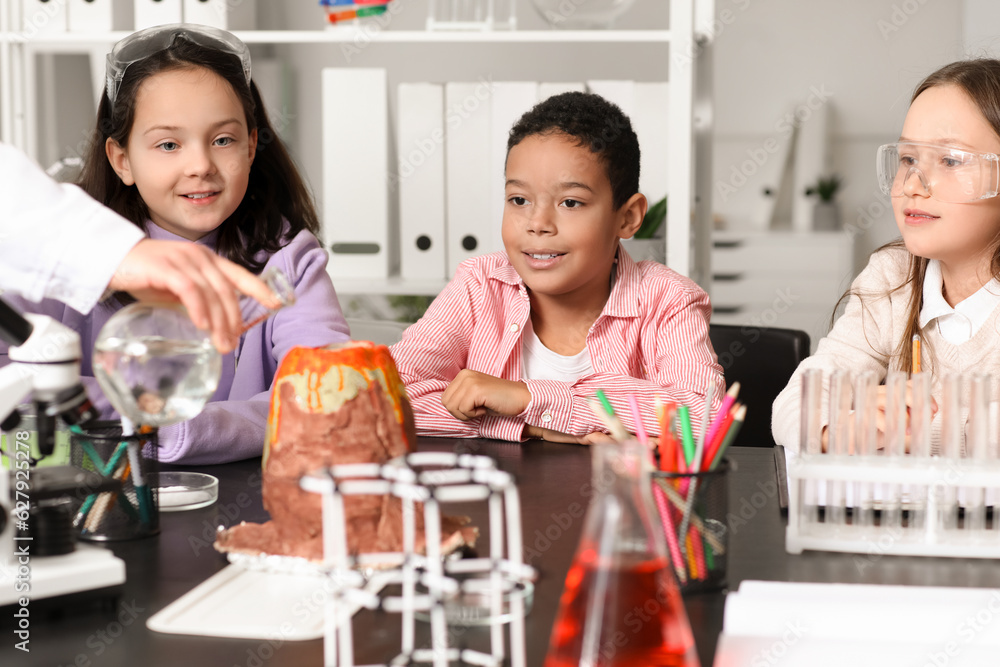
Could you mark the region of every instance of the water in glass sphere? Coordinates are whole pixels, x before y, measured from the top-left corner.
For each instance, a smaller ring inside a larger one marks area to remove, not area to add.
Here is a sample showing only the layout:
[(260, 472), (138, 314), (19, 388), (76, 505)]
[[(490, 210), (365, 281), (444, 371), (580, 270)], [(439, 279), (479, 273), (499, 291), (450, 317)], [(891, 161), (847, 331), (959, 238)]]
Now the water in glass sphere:
[(136, 424), (157, 427), (185, 421), (199, 414), (218, 386), (221, 368), (220, 356), (205, 333), (194, 328), (183, 309), (137, 305), (122, 310), (108, 321), (95, 344), (93, 362), (95, 375), (106, 396), (118, 412)]

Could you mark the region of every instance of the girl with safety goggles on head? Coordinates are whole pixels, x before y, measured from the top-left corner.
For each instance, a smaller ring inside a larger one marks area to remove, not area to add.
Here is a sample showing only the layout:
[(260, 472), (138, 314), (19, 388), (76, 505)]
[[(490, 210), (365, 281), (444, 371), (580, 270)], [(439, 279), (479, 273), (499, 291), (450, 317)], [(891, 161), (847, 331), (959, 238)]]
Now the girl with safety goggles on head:
[[(802, 375), (808, 369), (823, 369), (825, 377), (839, 368), (856, 373), (873, 370), (882, 382), (889, 370), (921, 369), (932, 374), (932, 452), (939, 447), (942, 380), (946, 375), (976, 372), (1000, 376), (1000, 215), (1000, 166), (1000, 60), (982, 59), (951, 63), (930, 75), (917, 85), (898, 142), (879, 147), (876, 167), (881, 190), (891, 198), (895, 220), (902, 238), (877, 250), (840, 302), (847, 301), (845, 310), (828, 335), (819, 342), (816, 354), (803, 361), (773, 406), (772, 428), (775, 441), (795, 451), (800, 447), (800, 410)], [(879, 387), (879, 408), (884, 415), (885, 387)]]
[[(261, 455), (263, 448), (270, 390), (277, 364), (293, 346), (316, 347), (347, 340), (350, 334), (326, 269), (328, 254), (316, 239), (320, 226), (309, 192), (280, 138), (272, 128), (252, 77), (248, 46), (228, 32), (192, 24), (158, 26), (132, 34), (115, 45), (107, 58), (107, 83), (99, 105), (95, 139), (87, 154), (80, 184), (91, 196), (131, 221), (153, 239), (183, 240), (202, 245), (257, 274), (273, 266), (281, 270), (292, 284), (297, 302), (244, 333), (235, 352), (225, 356), (218, 390), (200, 416), (159, 430), (159, 459), (167, 462), (218, 463)], [(17, 303), (26, 310), (48, 314), (80, 331), (85, 350), (89, 350), (105, 321), (130, 299), (117, 293), (100, 304), (86, 317), (55, 302)], [(91, 396), (108, 417), (113, 411), (94, 380), (90, 354), (86, 354), (80, 369)], [(242, 298), (245, 313), (253, 306)]]

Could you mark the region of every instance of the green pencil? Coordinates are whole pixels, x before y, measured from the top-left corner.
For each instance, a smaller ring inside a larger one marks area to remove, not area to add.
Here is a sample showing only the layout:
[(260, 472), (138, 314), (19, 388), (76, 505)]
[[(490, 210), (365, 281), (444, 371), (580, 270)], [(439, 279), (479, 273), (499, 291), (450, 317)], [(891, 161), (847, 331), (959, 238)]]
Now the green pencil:
[(608, 415), (615, 416), (615, 412), (606, 395), (601, 389), (596, 390), (596, 395), (604, 409)]
[(695, 446), (692, 429), (690, 421), (690, 415), (688, 406), (682, 404), (676, 411), (681, 423), (682, 441), (686, 466), (690, 469), (695, 453)]

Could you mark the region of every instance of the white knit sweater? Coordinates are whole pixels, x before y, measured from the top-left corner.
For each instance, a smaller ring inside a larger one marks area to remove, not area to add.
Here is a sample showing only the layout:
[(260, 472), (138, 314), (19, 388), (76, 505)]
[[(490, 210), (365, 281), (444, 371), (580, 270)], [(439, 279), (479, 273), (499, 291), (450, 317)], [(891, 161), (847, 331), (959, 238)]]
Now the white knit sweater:
[[(799, 451), (801, 386), (803, 372), (812, 368), (822, 369), (826, 381), (834, 370), (844, 369), (856, 373), (873, 370), (882, 381), (885, 377), (890, 361), (904, 335), (911, 291), (910, 286), (888, 293), (906, 279), (909, 255), (903, 248), (892, 248), (873, 255), (864, 271), (855, 279), (846, 309), (829, 334), (819, 342), (816, 353), (803, 361), (773, 404), (772, 429), (775, 442), (794, 452)], [(941, 378), (952, 373), (984, 373), (992, 375), (992, 401), (1000, 400), (1000, 331), (998, 306), (971, 339), (959, 345), (946, 342), (933, 323), (921, 332), (921, 369), (933, 373), (932, 392), (938, 405), (942, 405)], [(936, 453), (940, 437), (940, 410), (932, 423), (932, 448)], [(827, 424), (828, 400), (824, 394), (822, 421)], [(962, 404), (968, 406), (968, 387)]]

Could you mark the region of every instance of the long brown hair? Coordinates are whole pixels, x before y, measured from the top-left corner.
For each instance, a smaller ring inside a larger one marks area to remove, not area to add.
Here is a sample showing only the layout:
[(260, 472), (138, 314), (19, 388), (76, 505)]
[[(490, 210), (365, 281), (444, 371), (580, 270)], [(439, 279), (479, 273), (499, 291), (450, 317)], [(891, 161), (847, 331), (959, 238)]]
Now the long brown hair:
[[(986, 58), (958, 61), (945, 66), (926, 77), (916, 88), (911, 98), (911, 105), (921, 93), (935, 86), (952, 85), (959, 87), (968, 95), (990, 125), (996, 135), (1000, 138), (1000, 60)], [(923, 302), (923, 285), (928, 259), (910, 255), (907, 277), (901, 284), (889, 291), (907, 290), (910, 296), (905, 328), (902, 339), (898, 343), (889, 362), (895, 362), (896, 369), (908, 371), (912, 368), (912, 337), (920, 334), (919, 317)], [(1000, 243), (996, 243), (991, 261), (991, 270), (993, 277), (1000, 279)], [(904, 242), (900, 239), (880, 247), (875, 253), (892, 248), (905, 248)], [(851, 295), (864, 297), (851, 289), (838, 302), (837, 307)]]
[[(137, 94), (143, 81), (160, 72), (179, 69), (204, 68), (216, 73), (232, 86), (243, 107), (249, 131), (258, 130), (258, 143), (250, 172), (247, 190), (237, 209), (220, 225), (216, 249), (217, 253), (255, 273), (260, 273), (267, 261), (256, 258), (259, 253), (273, 254), (303, 229), (319, 235), (320, 224), (309, 192), (286, 148), (269, 121), (257, 88), (252, 81), (248, 84), (238, 57), (219, 50), (198, 45), (179, 37), (169, 47), (129, 66), (121, 83), (115, 104), (111, 104), (106, 91), (102, 94), (93, 141), (85, 157), (79, 185), (90, 195), (143, 229), (149, 217), (148, 210), (135, 185), (125, 186), (111, 166), (105, 152), (106, 139), (111, 138), (121, 146), (127, 146), (135, 115)], [(283, 219), (287, 219), (289, 228), (284, 234)]]

